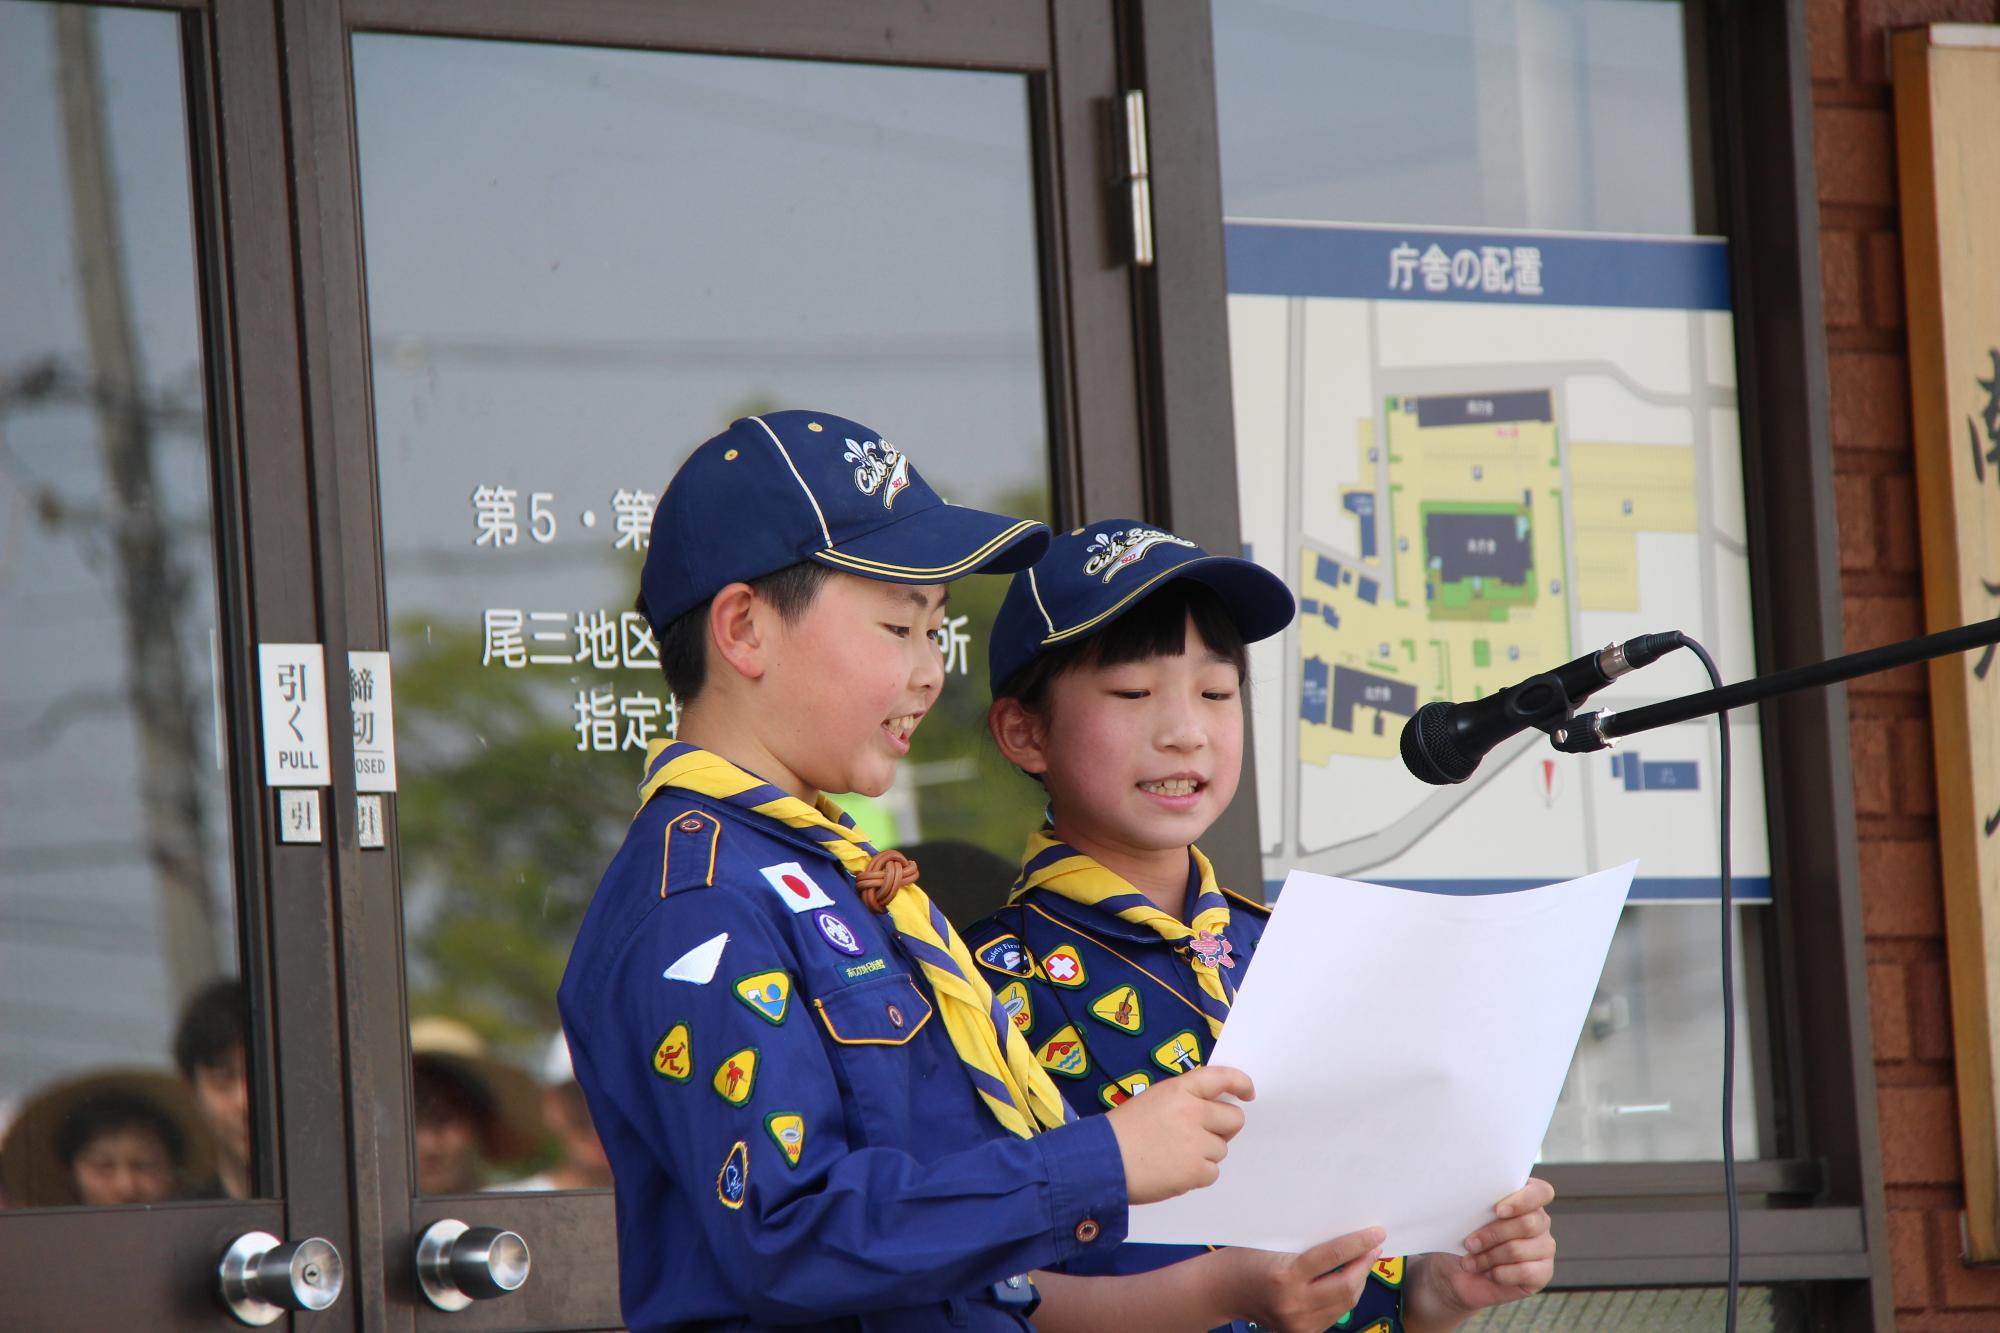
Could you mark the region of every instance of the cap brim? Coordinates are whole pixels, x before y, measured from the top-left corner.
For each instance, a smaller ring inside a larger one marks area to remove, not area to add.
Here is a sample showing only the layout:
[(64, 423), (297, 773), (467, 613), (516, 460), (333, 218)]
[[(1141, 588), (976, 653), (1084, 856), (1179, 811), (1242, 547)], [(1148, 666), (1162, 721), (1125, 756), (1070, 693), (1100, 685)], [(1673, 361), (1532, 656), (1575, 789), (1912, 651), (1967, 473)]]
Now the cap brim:
[(1043, 648), (1095, 634), (1170, 583), (1183, 580), (1199, 582), (1215, 591), (1246, 644), (1270, 637), (1285, 628), (1296, 612), (1296, 603), (1287, 585), (1277, 576), (1248, 560), (1203, 553), (1155, 571), (1143, 582), (1129, 589), (1116, 604), (1081, 622), (1059, 629), (1040, 641)]
[(1246, 643), (1263, 640), (1284, 631), (1296, 614), (1296, 600), (1281, 578), (1251, 561), (1225, 556), (1203, 555), (1176, 568), (1162, 582), (1183, 580), (1201, 583), (1216, 592)]
[(1010, 518), (962, 506), (938, 504), (915, 512), (836, 548), (812, 553), (810, 558), (842, 571), (877, 580), (914, 584), (944, 583), (973, 573), (1010, 573), (1030, 566), (1048, 549), (1050, 530), (1040, 522)]

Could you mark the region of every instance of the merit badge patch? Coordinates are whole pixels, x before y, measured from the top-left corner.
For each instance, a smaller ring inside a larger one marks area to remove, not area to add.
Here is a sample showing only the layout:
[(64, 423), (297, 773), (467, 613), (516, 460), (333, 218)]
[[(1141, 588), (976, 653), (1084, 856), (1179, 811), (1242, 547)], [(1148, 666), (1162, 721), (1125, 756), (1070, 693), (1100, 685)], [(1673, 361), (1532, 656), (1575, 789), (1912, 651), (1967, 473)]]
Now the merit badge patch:
[(1038, 967), (1042, 975), (1053, 984), (1072, 989), (1085, 985), (1086, 972), (1076, 946), (1064, 943), (1040, 959)]
[(1015, 935), (1006, 934), (978, 948), (976, 956), (981, 965), (1004, 974), (1025, 978), (1033, 975), (1034, 965), (1026, 949)]
[(1089, 1011), (1092, 1017), (1129, 1034), (1137, 1033), (1143, 1024), (1140, 998), (1132, 985), (1122, 985), (1090, 1002)]
[(1009, 984), (996, 993), (996, 997), (1014, 1028), (1025, 1035), (1032, 1025), (1033, 1017), (1032, 1003), (1028, 989), (1024, 982), (1016, 981)]
[(794, 914), (816, 908), (833, 906), (833, 901), (808, 874), (799, 862), (788, 862), (760, 868), (760, 873)]
[(656, 1046), (651, 1062), (653, 1070), (659, 1076), (681, 1083), (689, 1081), (692, 1072), (691, 1039), (688, 1025), (684, 1022), (673, 1025)]
[(1231, 944), (1221, 935), (1202, 930), (1189, 943), (1189, 949), (1196, 958), (1212, 967), (1235, 967)]
[(805, 1133), (803, 1116), (795, 1113), (773, 1113), (764, 1119), (767, 1133), (785, 1156), (790, 1166), (796, 1168), (801, 1158)]
[(1403, 1257), (1379, 1258), (1371, 1267), (1372, 1275), (1392, 1288), (1399, 1287), (1404, 1283), (1405, 1261)]
[(729, 938), (728, 932), (724, 932), (715, 936), (691, 949), (672, 962), (662, 973), (664, 979), (682, 981), (698, 985), (707, 984), (712, 978)]
[(755, 1080), (758, 1056), (757, 1047), (746, 1047), (728, 1057), (717, 1070), (712, 1080), (712, 1085), (716, 1093), (733, 1106), (741, 1106), (749, 1100)]
[(747, 1142), (740, 1140), (733, 1145), (717, 1177), (716, 1186), (718, 1200), (727, 1208), (740, 1210), (747, 1192), (748, 1161)]
[(1199, 1066), (1201, 1059), (1196, 1037), (1192, 1030), (1185, 1029), (1154, 1048), (1152, 1055), (1157, 1064), (1170, 1072), (1177, 1073), (1190, 1071)]
[(865, 950), (846, 921), (832, 910), (821, 909), (814, 914), (814, 922), (819, 932), (828, 945), (838, 951), (849, 956), (860, 956)]
[(784, 970), (770, 970), (739, 978), (732, 984), (736, 996), (761, 1017), (774, 1025), (782, 1024), (786, 1014), (791, 987), (791, 978)]
[(1080, 1034), (1073, 1024), (1064, 1027), (1045, 1042), (1037, 1051), (1038, 1061), (1052, 1072), (1067, 1077), (1080, 1079), (1089, 1072), (1089, 1060)]
[(1123, 1104), (1147, 1090), (1151, 1085), (1153, 1077), (1148, 1071), (1138, 1070), (1101, 1086), (1099, 1093), (1100, 1099), (1108, 1107), (1115, 1107)]

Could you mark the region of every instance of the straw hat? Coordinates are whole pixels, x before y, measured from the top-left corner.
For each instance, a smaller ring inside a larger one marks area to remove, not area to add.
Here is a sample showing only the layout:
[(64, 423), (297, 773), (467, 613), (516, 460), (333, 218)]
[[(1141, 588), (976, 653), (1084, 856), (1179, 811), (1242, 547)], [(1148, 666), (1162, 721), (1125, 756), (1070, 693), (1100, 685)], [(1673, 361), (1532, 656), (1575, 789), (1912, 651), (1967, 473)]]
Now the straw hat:
[(140, 1097), (158, 1107), (181, 1131), (186, 1150), (179, 1171), (181, 1188), (209, 1178), (216, 1171), (213, 1145), (184, 1082), (175, 1074), (150, 1070), (126, 1069), (98, 1071), (38, 1091), (23, 1107), (0, 1142), (0, 1186), (13, 1207), (72, 1206), (80, 1202), (68, 1164), (62, 1161), (57, 1146), (67, 1120), (92, 1100), (113, 1093)]
[(546, 1137), (539, 1092), (533, 1079), (521, 1070), (487, 1054), (485, 1041), (464, 1021), (440, 1014), (414, 1018), (409, 1025), (413, 1074), (428, 1068), (449, 1079), (472, 1084), (489, 1098), (494, 1112), (480, 1126), (481, 1150), (487, 1162), (493, 1165), (507, 1165), (537, 1156)]

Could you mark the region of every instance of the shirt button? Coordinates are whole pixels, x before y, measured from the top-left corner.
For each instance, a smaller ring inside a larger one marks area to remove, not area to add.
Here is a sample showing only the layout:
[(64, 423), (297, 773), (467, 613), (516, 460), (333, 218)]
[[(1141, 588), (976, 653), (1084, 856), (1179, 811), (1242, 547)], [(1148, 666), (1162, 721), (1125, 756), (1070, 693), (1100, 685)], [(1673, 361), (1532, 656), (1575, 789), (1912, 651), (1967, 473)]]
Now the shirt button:
[(895, 1028), (900, 1029), (905, 1025), (905, 1019), (903, 1013), (895, 1004), (889, 1004), (886, 1011), (890, 1022)]
[(1095, 1241), (1101, 1233), (1101, 1227), (1095, 1220), (1087, 1218), (1077, 1224), (1074, 1233), (1076, 1240), (1085, 1245)]

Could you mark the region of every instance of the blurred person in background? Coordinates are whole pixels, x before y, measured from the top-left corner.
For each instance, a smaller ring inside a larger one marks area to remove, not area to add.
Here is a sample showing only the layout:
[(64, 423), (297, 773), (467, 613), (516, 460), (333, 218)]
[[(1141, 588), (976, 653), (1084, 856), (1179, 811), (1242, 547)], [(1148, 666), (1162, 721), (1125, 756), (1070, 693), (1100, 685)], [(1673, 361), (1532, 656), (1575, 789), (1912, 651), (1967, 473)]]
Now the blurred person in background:
[(415, 1146), (419, 1192), (426, 1195), (472, 1192), (484, 1187), (489, 1167), (515, 1166), (534, 1155), (543, 1142), (538, 1092), (524, 1073), (487, 1055), (484, 1042), (465, 1022), (452, 1018), (432, 1015), (411, 1021), (412, 1078)]
[(612, 1188), (612, 1178), (608, 1159), (597, 1135), (580, 1086), (576, 1081), (568, 1045), (560, 1030), (549, 1040), (540, 1070), (542, 1118), (555, 1141), (558, 1157), (552, 1165), (534, 1175), (490, 1186), (493, 1190), (516, 1191)]
[(172, 1047), (175, 1060), (193, 1095), (195, 1107), (215, 1146), (216, 1173), (191, 1183), (190, 1198), (251, 1198), (249, 1102), (247, 1083), (247, 1000), (241, 983), (232, 977), (213, 981), (196, 993), (183, 1010)]
[(154, 1102), (139, 1093), (112, 1091), (90, 1099), (72, 1113), (57, 1137), (57, 1153), (69, 1170), (79, 1203), (90, 1206), (159, 1202), (177, 1196), (186, 1157), (186, 1138), (170, 1116)]
[(189, 1196), (189, 1183), (214, 1171), (214, 1152), (187, 1089), (175, 1075), (159, 1071), (111, 1070), (83, 1076), (33, 1094), (0, 1141), (0, 1188), (13, 1207), (105, 1206), (152, 1203)]

